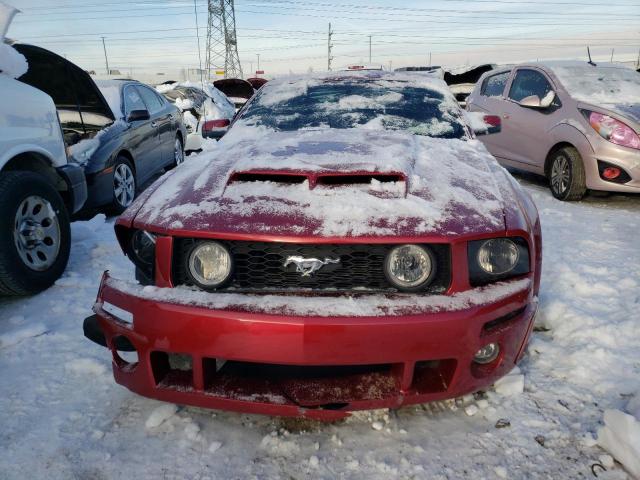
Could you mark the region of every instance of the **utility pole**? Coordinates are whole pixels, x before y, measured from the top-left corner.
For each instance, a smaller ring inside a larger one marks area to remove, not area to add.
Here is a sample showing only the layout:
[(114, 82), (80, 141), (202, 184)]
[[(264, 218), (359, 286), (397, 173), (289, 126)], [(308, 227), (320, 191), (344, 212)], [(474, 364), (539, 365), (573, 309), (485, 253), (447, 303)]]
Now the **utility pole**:
[(391, 73), (392, 69), (392, 60), (389, 60), (389, 70)]
[(242, 69), (238, 54), (235, 15), (234, 0), (208, 0), (208, 22), (207, 29), (206, 70), (210, 74), (212, 69), (219, 70), (224, 70), (224, 78), (243, 78)]
[(257, 66), (256, 70), (260, 70), (260, 54), (257, 54)]
[(614, 48), (612, 48), (611, 55), (611, 57), (610, 62), (613, 63), (614, 52)]
[(431, 67), (432, 63), (432, 55), (430, 51), (429, 54), (429, 62), (428, 66)]
[(331, 43), (333, 33), (331, 29), (331, 23), (329, 23), (328, 29), (327, 56), (327, 70), (331, 72), (331, 63), (333, 58), (331, 54), (331, 52), (333, 47), (332, 42)]
[(110, 71), (109, 69), (108, 60), (105, 42), (105, 38), (106, 37), (102, 36), (102, 40), (104, 53), (105, 56), (106, 70), (107, 75), (109, 75)]
[(369, 35), (369, 64), (373, 63), (372, 62), (372, 37), (373, 36)]

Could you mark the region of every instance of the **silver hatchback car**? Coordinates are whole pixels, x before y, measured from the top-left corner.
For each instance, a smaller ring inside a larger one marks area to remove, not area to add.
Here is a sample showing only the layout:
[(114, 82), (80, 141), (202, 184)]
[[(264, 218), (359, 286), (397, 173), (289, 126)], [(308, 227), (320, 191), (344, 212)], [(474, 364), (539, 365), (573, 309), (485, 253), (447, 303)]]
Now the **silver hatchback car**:
[(552, 194), (560, 200), (579, 200), (590, 190), (640, 193), (640, 74), (631, 69), (615, 64), (596, 64), (577, 62), (551, 62), (524, 64), (491, 71), (481, 77), (467, 101), (467, 110), (500, 116), (502, 120), (501, 133), (480, 138), (489, 151), (503, 164), (547, 176)]

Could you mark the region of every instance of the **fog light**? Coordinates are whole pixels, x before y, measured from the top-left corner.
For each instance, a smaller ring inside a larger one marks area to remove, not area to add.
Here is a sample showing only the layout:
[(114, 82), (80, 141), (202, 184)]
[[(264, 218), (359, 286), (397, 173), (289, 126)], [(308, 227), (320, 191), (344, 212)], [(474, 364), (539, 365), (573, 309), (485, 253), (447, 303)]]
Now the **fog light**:
[(489, 343), (476, 352), (474, 359), (475, 362), (481, 364), (487, 364), (492, 362), (498, 357), (500, 350), (498, 343)]
[(615, 167), (608, 167), (603, 170), (602, 174), (603, 178), (608, 179), (606, 180), (611, 180), (615, 179), (620, 176), (621, 172), (619, 168)]

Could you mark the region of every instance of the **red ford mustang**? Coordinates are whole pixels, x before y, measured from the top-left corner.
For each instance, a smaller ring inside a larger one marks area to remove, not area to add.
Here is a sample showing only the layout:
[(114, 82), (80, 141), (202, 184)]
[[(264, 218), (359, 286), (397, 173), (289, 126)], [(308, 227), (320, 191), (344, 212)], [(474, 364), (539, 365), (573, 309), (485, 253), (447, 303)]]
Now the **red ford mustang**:
[(166, 174), (142, 194), (117, 221), (116, 234), (124, 252), (135, 263), (137, 284), (103, 275), (93, 315), (84, 321), (85, 336), (111, 350), (115, 381), (142, 395), (181, 404), (267, 414), (335, 419), (359, 409), (384, 408), (454, 397), (484, 388), (512, 369), (523, 353), (537, 308), (541, 258), (540, 224), (534, 203), (474, 137), (471, 124), (441, 80), (421, 76), (376, 72), (342, 73), (271, 81), (245, 106), (215, 153), (201, 156)]

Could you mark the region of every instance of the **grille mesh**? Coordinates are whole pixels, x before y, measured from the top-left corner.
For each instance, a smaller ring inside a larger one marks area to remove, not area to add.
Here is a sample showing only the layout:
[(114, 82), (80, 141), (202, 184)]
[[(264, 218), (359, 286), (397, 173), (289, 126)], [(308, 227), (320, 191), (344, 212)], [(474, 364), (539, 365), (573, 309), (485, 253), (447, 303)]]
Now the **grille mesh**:
[[(295, 291), (316, 290), (339, 291), (383, 291), (392, 292), (397, 291), (386, 279), (383, 269), (384, 259), (393, 245), (359, 244), (302, 244), (230, 241), (222, 242), (232, 254), (234, 266), (231, 282), (219, 290), (254, 291)], [(192, 285), (187, 270), (187, 263), (189, 252), (198, 240), (176, 238), (174, 244), (173, 269), (172, 267), (174, 285)], [(427, 293), (439, 293), (445, 291), (450, 282), (450, 270), (449, 247), (445, 245), (429, 245), (436, 257), (437, 271), (435, 278), (425, 291)], [(299, 256), (324, 260), (325, 258), (340, 259), (338, 264), (329, 263), (309, 276), (302, 276), (292, 264), (285, 268), (284, 263), (288, 256)]]

